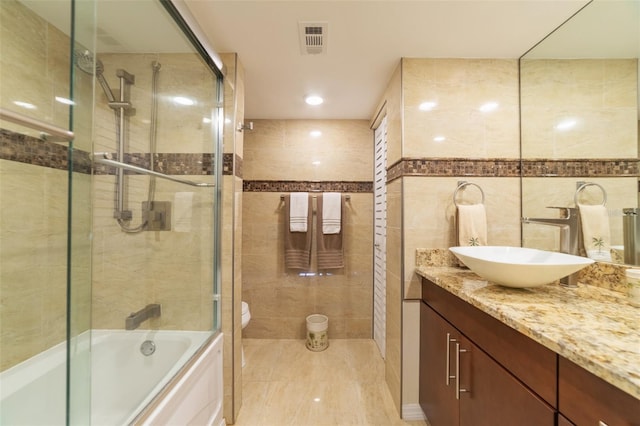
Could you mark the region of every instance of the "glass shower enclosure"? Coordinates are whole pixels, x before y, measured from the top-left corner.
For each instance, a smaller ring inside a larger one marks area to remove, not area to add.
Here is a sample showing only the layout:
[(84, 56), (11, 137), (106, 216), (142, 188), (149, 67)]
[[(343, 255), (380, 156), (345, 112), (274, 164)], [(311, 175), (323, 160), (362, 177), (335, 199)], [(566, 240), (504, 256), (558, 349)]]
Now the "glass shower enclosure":
[(222, 71), (192, 34), (170, 1), (154, 0), (119, 2), (96, 0), (1, 0), (0, 5), (0, 323), (0, 424), (130, 424), (220, 328), (218, 250), (221, 163)]

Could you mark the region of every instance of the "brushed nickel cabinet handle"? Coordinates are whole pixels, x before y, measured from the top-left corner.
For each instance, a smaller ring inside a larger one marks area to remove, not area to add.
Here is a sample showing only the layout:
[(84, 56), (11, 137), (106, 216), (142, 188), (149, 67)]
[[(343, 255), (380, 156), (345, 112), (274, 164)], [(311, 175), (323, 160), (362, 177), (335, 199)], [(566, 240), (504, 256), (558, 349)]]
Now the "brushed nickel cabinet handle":
[(447, 332), (446, 339), (446, 385), (449, 386), (450, 384), (450, 379), (452, 379), (456, 377), (457, 376), (450, 375), (450, 346), (452, 342), (456, 342), (456, 339), (451, 338), (451, 334)]
[(468, 350), (460, 348), (460, 343), (456, 343), (456, 399), (459, 400), (460, 398), (460, 393), (464, 392), (468, 392), (471, 390), (467, 389), (464, 389), (460, 387), (460, 353), (464, 353), (468, 352)]

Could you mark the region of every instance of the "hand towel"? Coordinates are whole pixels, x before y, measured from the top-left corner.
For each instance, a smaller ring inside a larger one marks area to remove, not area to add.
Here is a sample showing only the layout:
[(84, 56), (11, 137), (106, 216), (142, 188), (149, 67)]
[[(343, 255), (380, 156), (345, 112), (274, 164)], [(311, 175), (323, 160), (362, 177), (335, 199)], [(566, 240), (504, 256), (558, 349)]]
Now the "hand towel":
[(584, 245), (585, 250), (588, 257), (595, 260), (606, 261), (611, 261), (611, 244), (610, 229), (608, 211), (604, 205), (583, 205), (579, 204), (580, 217), (581, 221)]
[[(325, 234), (319, 222), (316, 227), (317, 237), (317, 265), (319, 270), (344, 268), (343, 241), (344, 226), (340, 226), (338, 233), (332, 234)], [(317, 211), (323, 211), (323, 195), (317, 196)], [(341, 218), (344, 218), (344, 203), (340, 202), (341, 214)]]
[(336, 234), (340, 232), (341, 228), (341, 211), (342, 197), (340, 193), (331, 192), (322, 194), (323, 201), (322, 216), (322, 229), (324, 234)]
[(458, 244), (461, 246), (482, 246), (487, 245), (487, 227), (485, 206), (482, 204), (474, 204), (470, 205), (457, 205), (457, 226)]
[[(298, 269), (309, 270), (311, 262), (311, 244), (312, 236), (311, 227), (307, 226), (307, 232), (292, 232), (289, 225), (290, 221), (290, 209), (291, 197), (286, 194), (284, 209), (285, 213), (284, 240), (284, 247), (285, 267), (291, 269)], [(311, 198), (307, 196), (307, 215), (305, 218), (307, 224), (311, 223), (312, 210), (311, 203)]]
[(309, 210), (309, 197), (307, 192), (295, 192), (290, 195), (289, 221), (290, 231), (293, 232), (307, 232), (308, 226), (308, 222), (307, 218)]

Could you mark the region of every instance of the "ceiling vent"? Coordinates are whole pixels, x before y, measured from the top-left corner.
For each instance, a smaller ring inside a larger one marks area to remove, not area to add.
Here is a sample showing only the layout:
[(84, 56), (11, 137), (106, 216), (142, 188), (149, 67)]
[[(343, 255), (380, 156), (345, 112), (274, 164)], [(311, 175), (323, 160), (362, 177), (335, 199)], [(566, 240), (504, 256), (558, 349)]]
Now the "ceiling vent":
[(326, 53), (328, 23), (324, 22), (299, 22), (299, 35), (301, 47), (301, 53), (304, 55), (313, 55)]

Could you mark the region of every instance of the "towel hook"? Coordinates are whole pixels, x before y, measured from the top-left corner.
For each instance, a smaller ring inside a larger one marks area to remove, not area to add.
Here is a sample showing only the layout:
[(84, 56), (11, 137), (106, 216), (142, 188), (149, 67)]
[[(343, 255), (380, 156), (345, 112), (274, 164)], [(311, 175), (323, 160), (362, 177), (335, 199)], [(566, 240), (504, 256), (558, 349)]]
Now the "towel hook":
[(482, 197), (481, 200), (481, 204), (484, 204), (485, 200), (485, 195), (481, 187), (478, 185), (474, 183), (465, 181), (458, 181), (457, 185), (458, 185), (453, 195), (453, 202), (456, 207), (458, 207), (458, 204), (456, 200), (457, 195), (460, 190), (465, 188), (465, 187), (470, 185), (474, 186), (478, 188), (480, 192)]
[(578, 197), (581, 192), (585, 189), (590, 186), (597, 186), (602, 192), (603, 200), (601, 204), (605, 206), (607, 202), (607, 195), (606, 191), (601, 185), (594, 182), (577, 182), (577, 188), (574, 195), (574, 202), (577, 207), (579, 205), (578, 201)]

